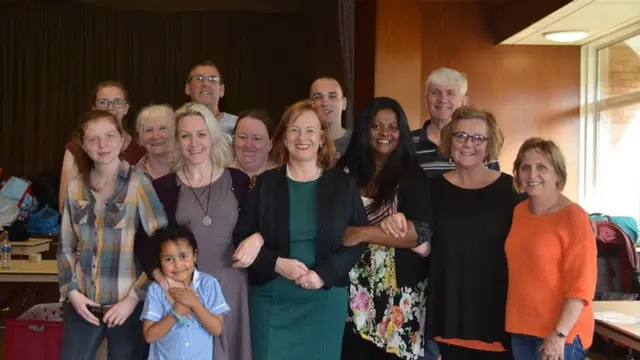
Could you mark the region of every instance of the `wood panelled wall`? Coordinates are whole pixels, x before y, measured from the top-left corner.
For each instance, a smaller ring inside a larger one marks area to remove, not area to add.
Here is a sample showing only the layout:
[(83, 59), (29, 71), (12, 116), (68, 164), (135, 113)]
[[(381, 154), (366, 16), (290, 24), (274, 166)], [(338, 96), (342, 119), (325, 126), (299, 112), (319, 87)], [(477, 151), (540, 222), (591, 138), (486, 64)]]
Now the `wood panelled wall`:
[(422, 64), (421, 6), (419, 0), (378, 0), (377, 5), (375, 70), (376, 68), (375, 87), (375, 97), (386, 96), (393, 97), (402, 104), (409, 120), (419, 117), (422, 101), (422, 90), (420, 77)]
[(488, 23), (489, 4), (480, 2), (437, 2), (413, 0), (377, 0), (375, 68), (375, 96), (392, 96), (400, 101), (409, 117), (412, 128), (418, 128), (428, 116), (422, 100), (424, 81), (430, 72), (442, 66), (454, 68), (466, 74), (469, 80), (469, 96), (471, 105), (491, 110), (498, 120), (505, 137), (505, 144), (500, 159), (503, 170), (512, 174), (512, 163), (522, 142), (528, 137), (539, 136), (555, 140), (564, 152), (567, 162), (569, 176), (565, 194), (576, 201), (578, 196), (580, 64), (580, 48), (572, 46), (530, 46), (494, 45)]
[(354, 110), (354, 119), (358, 118), (359, 114), (365, 105), (374, 97), (375, 85), (375, 75), (376, 27), (376, 0), (356, 0), (355, 21), (355, 87), (355, 98), (353, 102)]

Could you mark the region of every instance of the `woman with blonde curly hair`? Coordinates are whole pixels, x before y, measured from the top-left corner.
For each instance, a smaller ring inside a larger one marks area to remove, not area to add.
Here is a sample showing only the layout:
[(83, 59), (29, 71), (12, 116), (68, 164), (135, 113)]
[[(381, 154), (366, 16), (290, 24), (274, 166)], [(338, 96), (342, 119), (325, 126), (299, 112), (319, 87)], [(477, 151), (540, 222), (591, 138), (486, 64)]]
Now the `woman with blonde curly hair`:
[[(232, 310), (224, 319), (224, 329), (221, 335), (214, 338), (214, 360), (251, 360), (248, 308), (248, 288), (246, 270), (232, 267), (232, 256), (234, 249), (232, 242), (232, 233), (238, 219), (239, 207), (248, 188), (249, 177), (240, 170), (227, 167), (232, 159), (232, 152), (225, 134), (209, 109), (202, 104), (187, 103), (176, 111), (175, 147), (171, 156), (173, 172), (153, 181), (153, 185), (166, 210), (169, 223), (186, 224), (194, 234), (198, 243), (198, 269), (214, 276), (220, 283), (227, 302)], [(137, 241), (136, 253), (145, 271), (165, 289), (174, 286), (161, 274), (158, 257), (157, 244), (144, 236)]]

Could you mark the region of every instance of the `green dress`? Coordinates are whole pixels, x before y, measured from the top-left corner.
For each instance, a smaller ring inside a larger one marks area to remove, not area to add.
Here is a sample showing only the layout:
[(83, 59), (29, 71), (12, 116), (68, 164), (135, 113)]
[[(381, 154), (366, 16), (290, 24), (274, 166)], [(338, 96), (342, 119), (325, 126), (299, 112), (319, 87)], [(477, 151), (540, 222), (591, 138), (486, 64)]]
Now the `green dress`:
[[(251, 287), (249, 301), (253, 360), (340, 360), (342, 339), (347, 314), (348, 296), (347, 288), (332, 288), (328, 290), (307, 290), (297, 286), (294, 282), (280, 276), (264, 285)], [(316, 200), (318, 180), (307, 182), (298, 182), (288, 179), (290, 211), (290, 258), (296, 259), (302, 262), (310, 269), (315, 263), (317, 224)]]

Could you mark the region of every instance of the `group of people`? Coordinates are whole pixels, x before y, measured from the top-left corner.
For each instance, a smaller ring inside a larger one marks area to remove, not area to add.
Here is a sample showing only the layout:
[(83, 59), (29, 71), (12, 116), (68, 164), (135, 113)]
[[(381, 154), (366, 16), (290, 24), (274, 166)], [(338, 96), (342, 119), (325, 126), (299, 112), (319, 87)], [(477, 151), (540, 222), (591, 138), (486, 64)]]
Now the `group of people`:
[(137, 135), (128, 135), (121, 125), (130, 105), (128, 95), (121, 83), (110, 81), (97, 85), (91, 110), (87, 112), (76, 136), (66, 147), (60, 193), (62, 224), (58, 260), (64, 331), (61, 359), (92, 359), (105, 336), (108, 340), (108, 359), (320, 360), (357, 359), (389, 360), (484, 359), (583, 359), (592, 341), (594, 321), (591, 305), (596, 283), (596, 243), (587, 214), (561, 193), (568, 177), (563, 155), (554, 142), (534, 137), (523, 143), (515, 159), (513, 176), (501, 172), (497, 161), (504, 139), (492, 113), (467, 106), (467, 79), (456, 70), (441, 67), (426, 78), (424, 99), (431, 118), (413, 133), (400, 103), (384, 96), (369, 101), (350, 131), (340, 124), (347, 101), (337, 80), (323, 76), (312, 83), (308, 97), (288, 107), (276, 125), (263, 110), (251, 110), (235, 116), (220, 111), (218, 101), (225, 94), (222, 74), (212, 62), (204, 62), (191, 69), (184, 91), (192, 99), (174, 112), (168, 105), (152, 105), (142, 109), (136, 119)]

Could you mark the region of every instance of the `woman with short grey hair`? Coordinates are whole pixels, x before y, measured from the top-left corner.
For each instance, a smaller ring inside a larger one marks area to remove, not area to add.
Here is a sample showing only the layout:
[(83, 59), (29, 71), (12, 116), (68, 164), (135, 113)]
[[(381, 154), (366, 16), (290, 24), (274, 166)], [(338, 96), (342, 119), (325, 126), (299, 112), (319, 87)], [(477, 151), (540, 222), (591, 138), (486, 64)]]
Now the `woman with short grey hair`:
[(163, 176), (170, 172), (170, 151), (172, 147), (173, 140), (172, 136), (175, 128), (175, 121), (173, 109), (167, 105), (151, 105), (142, 109), (139, 113), (136, 120), (136, 129), (138, 136), (138, 141), (146, 150), (146, 154), (135, 164), (135, 168), (143, 173), (153, 180)]

